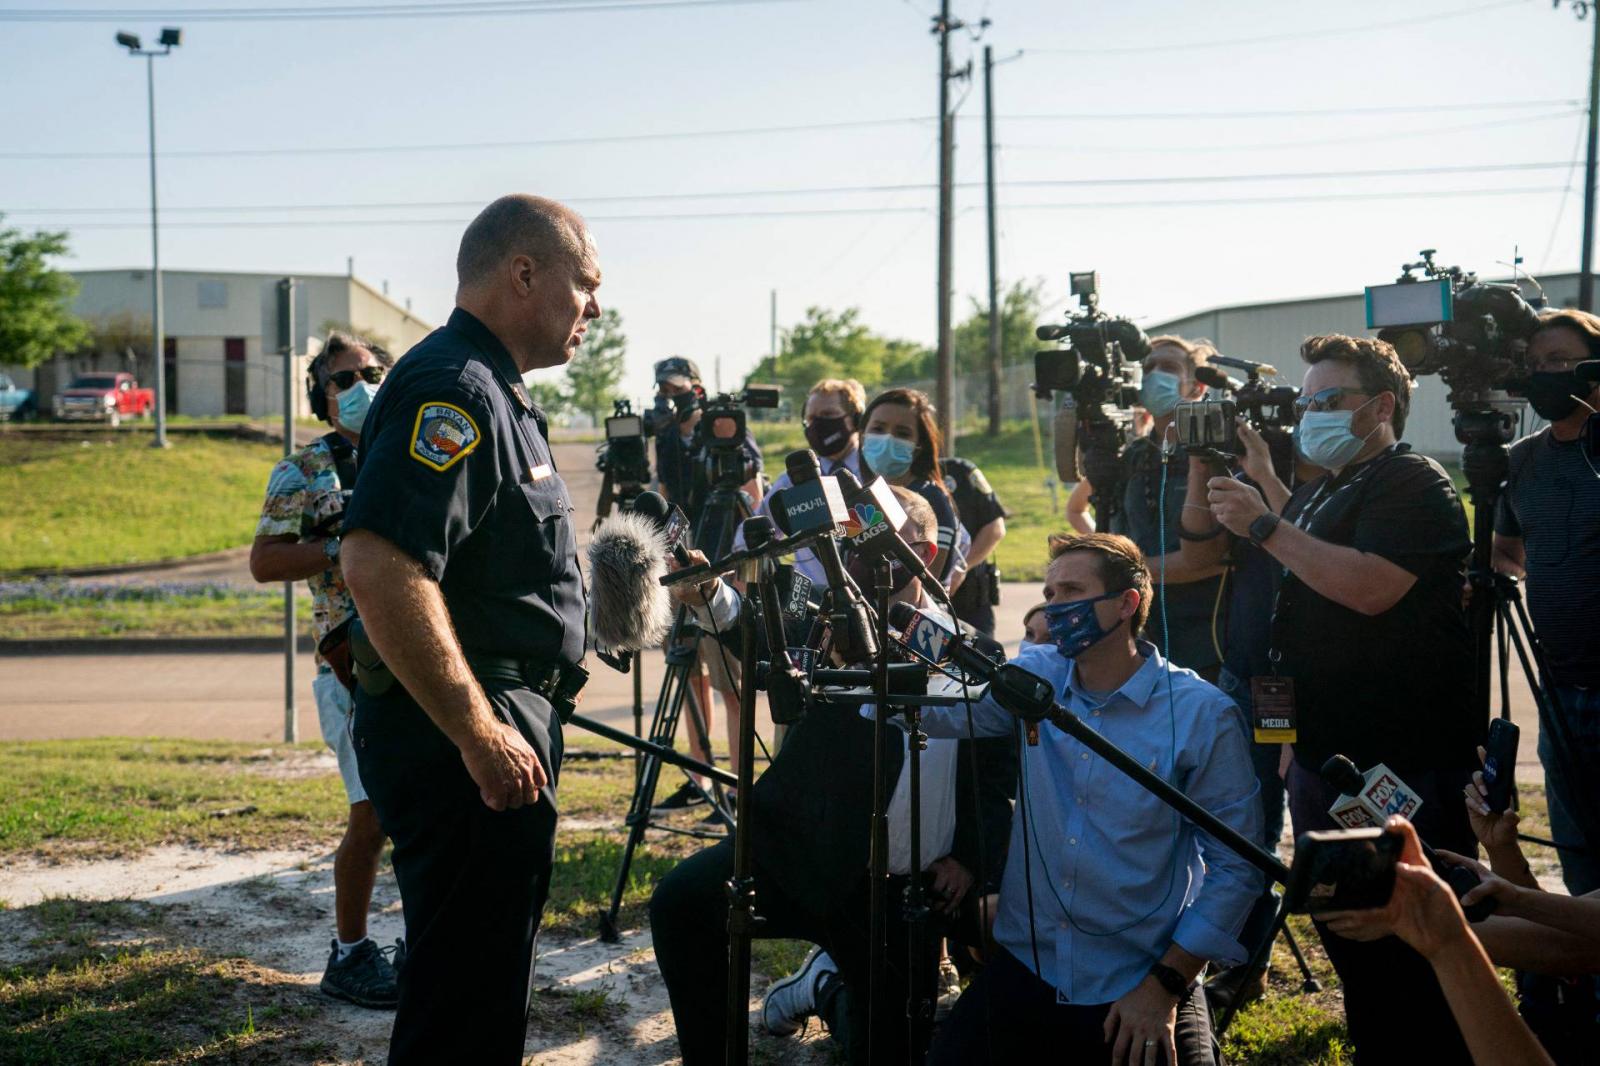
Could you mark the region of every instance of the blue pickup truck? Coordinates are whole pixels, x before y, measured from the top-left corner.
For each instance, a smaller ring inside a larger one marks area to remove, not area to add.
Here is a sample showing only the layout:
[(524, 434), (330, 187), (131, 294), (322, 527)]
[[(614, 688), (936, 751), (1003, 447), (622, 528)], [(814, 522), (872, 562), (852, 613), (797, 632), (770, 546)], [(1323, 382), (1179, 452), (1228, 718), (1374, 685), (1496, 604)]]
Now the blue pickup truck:
[(8, 376), (0, 373), (0, 421), (9, 420), (27, 420), (36, 417), (37, 413), (35, 395), (32, 390), (16, 386)]

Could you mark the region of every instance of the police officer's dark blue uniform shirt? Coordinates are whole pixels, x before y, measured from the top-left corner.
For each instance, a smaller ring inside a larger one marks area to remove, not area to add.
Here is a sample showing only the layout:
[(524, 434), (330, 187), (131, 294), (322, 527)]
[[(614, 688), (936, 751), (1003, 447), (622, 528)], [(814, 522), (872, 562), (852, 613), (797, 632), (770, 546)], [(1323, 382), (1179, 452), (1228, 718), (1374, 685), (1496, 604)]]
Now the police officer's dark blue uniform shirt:
[(470, 313), (457, 308), (444, 328), (434, 332), (397, 363), (378, 395), (363, 428), (361, 474), (345, 520), (345, 530), (367, 529), (389, 540), (418, 561), (440, 586), (463, 649), (469, 653), (579, 663), (584, 653), (586, 607), (568, 493), (556, 470), (539, 409), (529, 398), (511, 356), (497, 338)]

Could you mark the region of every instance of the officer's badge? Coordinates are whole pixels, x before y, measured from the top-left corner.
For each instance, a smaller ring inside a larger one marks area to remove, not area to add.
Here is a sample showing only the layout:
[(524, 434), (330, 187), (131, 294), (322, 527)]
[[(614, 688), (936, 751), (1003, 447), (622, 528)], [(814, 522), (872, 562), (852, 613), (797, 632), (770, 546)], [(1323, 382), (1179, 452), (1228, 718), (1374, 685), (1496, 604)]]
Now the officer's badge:
[(472, 451), (482, 438), (474, 420), (461, 408), (442, 402), (424, 403), (418, 411), (409, 455), (436, 471), (445, 471)]

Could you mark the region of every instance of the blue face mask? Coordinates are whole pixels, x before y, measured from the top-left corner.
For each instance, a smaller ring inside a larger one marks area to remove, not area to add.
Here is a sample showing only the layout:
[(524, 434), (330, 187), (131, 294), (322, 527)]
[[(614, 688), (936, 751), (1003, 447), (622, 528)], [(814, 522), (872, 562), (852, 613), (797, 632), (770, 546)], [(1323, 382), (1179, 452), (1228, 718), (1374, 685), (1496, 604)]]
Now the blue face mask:
[(379, 386), (365, 381), (358, 381), (337, 396), (338, 415), (340, 427), (351, 432), (359, 432), (368, 413)]
[(1140, 404), (1154, 417), (1164, 417), (1172, 413), (1181, 399), (1181, 380), (1178, 376), (1166, 371), (1155, 370), (1146, 374), (1143, 379), (1140, 391)]
[(882, 433), (872, 433), (866, 435), (861, 448), (863, 458), (874, 473), (892, 479), (906, 474), (910, 469), (916, 450), (913, 442)]
[(1045, 606), (1044, 611), (1050, 636), (1060, 653), (1066, 658), (1075, 658), (1103, 639), (1122, 624), (1120, 620), (1108, 631), (1099, 622), (1094, 606), (1101, 601), (1121, 597), (1121, 591), (1090, 598)]
[[(1332, 470), (1342, 469), (1362, 450), (1368, 438), (1380, 428), (1381, 424), (1377, 425), (1364, 437), (1355, 436), (1350, 429), (1355, 411), (1308, 411), (1302, 415), (1295, 433), (1296, 446), (1303, 457), (1315, 465)], [(1375, 401), (1375, 397), (1356, 411)]]

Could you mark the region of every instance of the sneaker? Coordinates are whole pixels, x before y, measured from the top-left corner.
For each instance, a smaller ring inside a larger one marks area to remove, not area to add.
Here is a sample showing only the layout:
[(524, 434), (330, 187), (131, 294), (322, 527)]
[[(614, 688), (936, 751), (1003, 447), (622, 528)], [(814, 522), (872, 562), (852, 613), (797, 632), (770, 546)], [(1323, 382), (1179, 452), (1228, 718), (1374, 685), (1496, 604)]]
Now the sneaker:
[(734, 796), (730, 794), (724, 794), (721, 805), (712, 804), (710, 810), (702, 819), (702, 824), (713, 825), (722, 825), (731, 831), (735, 828), (736, 816), (736, 805)]
[(679, 788), (667, 797), (654, 804), (651, 809), (653, 813), (659, 813), (685, 809), (705, 802), (703, 794), (691, 782), (685, 781)]
[(404, 967), (407, 955), (406, 944), (404, 938), (396, 938), (393, 946), (380, 949), (389, 959), (397, 977)]
[(799, 969), (771, 985), (762, 999), (760, 1019), (763, 1029), (773, 1036), (788, 1036), (800, 1031), (806, 1019), (816, 1013), (818, 991), (824, 979), (838, 973), (836, 964), (821, 947), (815, 947), (806, 957)]
[(364, 1007), (393, 1010), (399, 1002), (395, 968), (376, 943), (369, 938), (365, 940), (340, 961), (337, 939), (332, 942), (330, 957), (320, 984), (323, 993)]

